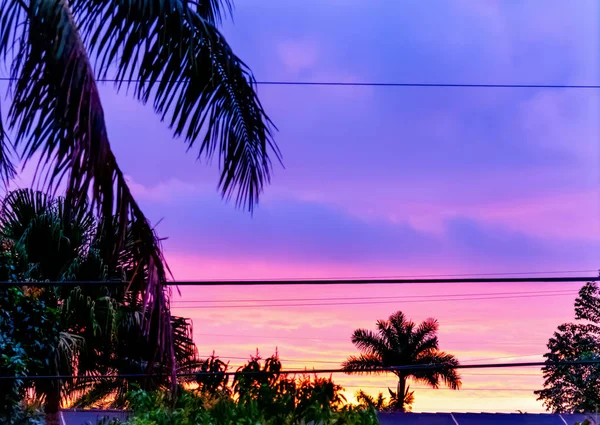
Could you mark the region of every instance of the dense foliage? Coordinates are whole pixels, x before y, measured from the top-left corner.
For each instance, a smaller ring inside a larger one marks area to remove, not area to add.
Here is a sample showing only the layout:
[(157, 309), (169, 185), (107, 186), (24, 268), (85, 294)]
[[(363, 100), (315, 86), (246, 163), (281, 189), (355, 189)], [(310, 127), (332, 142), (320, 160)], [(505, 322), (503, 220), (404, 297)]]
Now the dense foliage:
[(294, 384), (296, 395), (292, 397), (281, 388), (273, 388), (268, 392), (261, 392), (259, 396), (240, 399), (221, 395), (213, 397), (201, 392), (183, 391), (173, 406), (171, 400), (162, 392), (133, 391), (129, 397), (132, 414), (126, 425), (231, 425), (235, 424), (258, 425), (303, 425), (309, 423), (349, 425), (378, 425), (375, 409), (334, 403), (323, 404), (321, 384), (313, 382), (306, 377)]
[[(130, 252), (136, 250), (140, 241), (128, 237), (128, 249), (121, 253), (117, 267), (111, 268), (104, 263), (101, 253), (106, 249), (106, 241), (89, 206), (67, 214), (68, 206), (64, 198), (53, 198), (43, 193), (28, 190), (10, 192), (4, 199), (0, 211), (0, 239), (2, 250), (0, 260), (0, 280), (27, 282), (29, 286), (0, 287), (0, 335), (2, 375), (14, 376), (59, 375), (84, 375), (83, 379), (51, 379), (2, 381), (2, 385), (12, 385), (1, 389), (12, 395), (3, 400), (7, 411), (20, 405), (26, 389), (33, 390), (33, 399), (43, 403), (47, 414), (54, 415), (63, 401), (79, 406), (124, 405), (124, 396), (133, 382), (110, 379), (87, 379), (96, 375), (133, 373), (138, 374), (161, 370), (161, 365), (152, 361), (156, 344), (144, 334), (143, 324), (154, 322), (143, 318), (148, 314), (141, 299), (119, 281), (109, 282), (110, 276), (131, 275)], [(171, 317), (175, 345), (174, 354), (178, 365), (195, 366), (196, 350), (191, 337), (190, 322), (183, 318)], [(35, 286), (45, 279), (53, 281), (104, 281), (97, 284), (87, 285)], [(169, 386), (169, 378), (139, 380), (137, 384), (148, 389)]]
[[(159, 239), (134, 197), (129, 184), (112, 149), (96, 77), (115, 80), (116, 91), (128, 87), (127, 93), (144, 104), (150, 103), (157, 116), (201, 158), (216, 158), (221, 172), (218, 184), (222, 195), (251, 210), (271, 178), (272, 158), (281, 159), (272, 137), (274, 127), (258, 99), (251, 71), (235, 54), (218, 28), (233, 9), (232, 0), (0, 0), (0, 61), (9, 74), (4, 102), (5, 114), (0, 114), (0, 179), (7, 182), (16, 175), (14, 157), (35, 167), (34, 183), (48, 194), (64, 187), (67, 208), (63, 211), (68, 222), (87, 208), (87, 198), (91, 197), (96, 218), (101, 225), (96, 229), (104, 244), (97, 256), (110, 271), (120, 266), (125, 251), (128, 255), (130, 292), (152, 313), (141, 315), (143, 335), (152, 347), (146, 350), (150, 365), (159, 364), (174, 374), (179, 366), (176, 358), (177, 330), (173, 329), (169, 306), (170, 290), (165, 286), (169, 273)], [(62, 245), (55, 251), (39, 247), (44, 256), (40, 261), (51, 268), (54, 255), (63, 252)], [(138, 241), (134, 250), (129, 245), (131, 240)], [(71, 238), (61, 238), (68, 245)]]
[(575, 318), (578, 322), (561, 324), (548, 343), (548, 352), (545, 356), (547, 364), (542, 369), (545, 378), (544, 389), (535, 392), (546, 408), (557, 413), (578, 413), (596, 411), (600, 401), (600, 364), (583, 365), (563, 364), (555, 364), (559, 362), (563, 362), (587, 360), (600, 360), (600, 290), (595, 282), (590, 282), (583, 286), (575, 302)]
[[(188, 382), (179, 392), (179, 397), (174, 401), (168, 392), (135, 390), (127, 394), (127, 404), (131, 414), (125, 425), (296, 425), (317, 424), (378, 425), (377, 413), (372, 406), (354, 406), (347, 404), (341, 394), (342, 388), (328, 379), (310, 375), (290, 376), (281, 373), (282, 366), (277, 354), (264, 359), (257, 354), (233, 373), (233, 380), (229, 380), (229, 365), (218, 358), (214, 354), (200, 364), (196, 378)], [(117, 421), (108, 423), (116, 425)]]
[(59, 338), (57, 310), (48, 307), (44, 301), (39, 299), (35, 293), (16, 287), (0, 288), (0, 376), (15, 376), (14, 380), (6, 379), (0, 381), (0, 424), (15, 425), (35, 423), (35, 415), (31, 415), (25, 404), (25, 398), (26, 390), (33, 382), (22, 378), (33, 375), (43, 375), (50, 367), (50, 363), (53, 359)]
[[(390, 401), (386, 406), (388, 410), (404, 411), (409, 410), (414, 398), (414, 394), (407, 384), (409, 379), (437, 388), (442, 383), (453, 389), (458, 389), (462, 383), (455, 367), (459, 361), (452, 355), (439, 350), (437, 333), (439, 326), (436, 320), (428, 319), (418, 325), (407, 319), (402, 312), (398, 311), (390, 316), (388, 320), (378, 320), (376, 332), (363, 329), (356, 329), (352, 336), (352, 341), (361, 353), (357, 356), (350, 356), (341, 367), (354, 373), (372, 369), (396, 366), (429, 365), (438, 366), (434, 368), (421, 368), (398, 370), (393, 372), (398, 378), (397, 392), (390, 390)], [(374, 373), (386, 373), (384, 372), (370, 372)]]

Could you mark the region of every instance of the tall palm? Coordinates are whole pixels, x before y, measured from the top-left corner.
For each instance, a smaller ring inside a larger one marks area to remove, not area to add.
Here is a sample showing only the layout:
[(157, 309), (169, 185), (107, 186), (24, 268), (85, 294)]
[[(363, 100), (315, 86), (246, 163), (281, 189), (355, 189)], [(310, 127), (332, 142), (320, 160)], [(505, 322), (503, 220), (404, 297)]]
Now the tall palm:
[[(158, 238), (135, 200), (111, 147), (96, 78), (115, 80), (115, 89), (131, 88), (128, 92), (144, 104), (149, 102), (160, 118), (200, 156), (211, 158), (216, 154), (221, 171), (219, 186), (224, 197), (235, 198), (237, 204), (252, 209), (271, 174), (271, 157), (281, 158), (272, 138), (273, 126), (259, 102), (254, 86), (254, 78), (247, 66), (235, 55), (218, 29), (222, 19), (232, 12), (232, 0), (0, 0), (0, 55), (10, 70), (10, 102), (4, 126), (0, 118), (0, 176), (8, 181), (15, 173), (10, 154), (13, 148), (24, 162), (38, 161), (37, 179), (48, 190), (56, 190), (62, 182), (66, 188), (67, 214), (74, 214), (90, 194), (100, 217), (105, 243), (99, 255), (109, 270), (114, 270), (130, 235), (140, 243), (131, 256), (130, 287), (146, 308), (158, 313), (144, 316), (144, 335), (154, 338), (156, 362), (166, 364), (174, 374), (176, 369), (171, 322), (168, 312), (169, 292), (163, 284), (169, 273)], [(8, 140), (7, 131), (14, 136)]]
[[(367, 370), (386, 367), (403, 366), (432, 365), (437, 368), (421, 368), (397, 370), (393, 372), (398, 378), (397, 393), (391, 392), (394, 410), (404, 411), (412, 402), (414, 397), (407, 384), (409, 379), (426, 384), (436, 389), (442, 383), (453, 389), (458, 389), (461, 385), (460, 377), (455, 368), (459, 363), (455, 356), (439, 350), (437, 333), (439, 326), (435, 319), (427, 319), (417, 326), (413, 321), (408, 320), (402, 312), (398, 311), (390, 316), (388, 320), (380, 320), (376, 322), (377, 330), (373, 331), (362, 329), (355, 330), (352, 336), (352, 342), (361, 352), (358, 356), (351, 355), (341, 366), (352, 374)], [(375, 371), (374, 373), (386, 373)]]
[[(59, 312), (59, 328), (53, 358), (43, 375), (67, 375), (144, 374), (154, 360), (152, 354), (154, 345), (143, 333), (144, 317), (149, 313), (123, 284), (79, 286), (68, 285), (46, 288), (38, 292), (42, 300)], [(104, 280), (108, 274), (130, 274), (129, 253), (137, 248), (138, 242), (128, 237), (127, 249), (120, 254), (117, 271), (108, 269), (99, 254), (106, 242), (88, 205), (80, 204), (80, 208), (68, 214), (66, 200), (62, 197), (54, 198), (42, 192), (30, 190), (18, 190), (9, 193), (2, 202), (0, 210), (0, 237), (15, 253), (15, 271), (21, 280), (36, 282), (40, 280), (64, 281), (81, 280)], [(64, 398), (74, 401), (79, 405), (92, 405), (110, 398), (112, 405), (122, 405), (129, 382), (118, 382), (114, 380), (84, 379), (76, 381), (43, 380), (35, 383), (36, 394), (44, 400), (47, 413), (54, 414)], [(191, 337), (191, 325), (185, 318), (171, 317), (176, 364), (191, 363), (196, 357), (196, 350)], [(141, 383), (148, 385), (164, 385), (164, 380), (145, 380)]]

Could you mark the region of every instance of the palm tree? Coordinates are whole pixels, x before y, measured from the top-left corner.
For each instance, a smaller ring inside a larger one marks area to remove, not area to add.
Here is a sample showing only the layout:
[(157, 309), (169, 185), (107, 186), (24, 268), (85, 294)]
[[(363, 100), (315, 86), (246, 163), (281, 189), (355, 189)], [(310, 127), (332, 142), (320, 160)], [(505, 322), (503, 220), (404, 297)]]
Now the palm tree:
[[(461, 381), (456, 369), (458, 362), (454, 355), (439, 351), (437, 333), (439, 326), (435, 319), (427, 319), (417, 326), (413, 321), (408, 320), (402, 312), (398, 311), (390, 316), (388, 320), (380, 320), (376, 323), (377, 331), (373, 331), (362, 329), (355, 330), (352, 336), (352, 341), (361, 353), (357, 356), (349, 356), (342, 366), (349, 373), (358, 373), (362, 371), (395, 366), (416, 366), (431, 365), (437, 367), (396, 370), (392, 372), (398, 377), (397, 393), (390, 390), (394, 410), (404, 411), (411, 404), (414, 397), (407, 384), (409, 379), (427, 384), (433, 388), (438, 388), (441, 382), (452, 389), (459, 389)], [(385, 373), (385, 371), (376, 371), (368, 373)]]
[[(52, 357), (43, 371), (43, 375), (69, 375), (144, 374), (154, 362), (152, 340), (145, 337), (143, 331), (144, 318), (148, 313), (123, 283), (107, 284), (84, 286), (65, 285), (37, 290), (38, 298), (58, 312), (59, 323)], [(42, 192), (30, 190), (18, 190), (9, 193), (3, 200), (0, 210), (0, 239), (14, 254), (13, 267), (19, 281), (35, 283), (41, 280), (62, 281), (87, 280), (98, 281), (105, 280), (108, 275), (132, 273), (129, 261), (130, 252), (135, 251), (138, 242), (128, 237), (127, 249), (120, 253), (118, 270), (109, 270), (100, 256), (106, 242), (88, 204), (80, 204), (81, 208), (68, 214), (65, 197), (54, 198)], [(46, 413), (51, 416), (56, 413), (62, 400), (70, 400), (79, 406), (96, 404), (110, 398), (112, 406), (122, 406), (131, 381), (121, 382), (110, 379), (85, 379), (79, 380), (39, 380), (34, 387), (37, 397), (44, 401)], [(170, 317), (173, 332), (174, 352), (177, 365), (192, 364), (197, 357), (196, 349), (191, 337), (191, 325), (186, 318)], [(144, 379), (140, 382), (149, 387), (165, 386), (165, 379)]]
[(274, 127), (257, 98), (252, 72), (234, 53), (218, 29), (220, 22), (232, 12), (232, 0), (0, 0), (0, 54), (10, 72), (9, 96), (11, 100), (4, 124), (0, 118), (0, 177), (7, 181), (16, 173), (10, 157), (13, 149), (23, 163), (38, 161), (36, 180), (52, 193), (64, 183), (67, 214), (75, 214), (90, 194), (99, 217), (105, 242), (99, 255), (108, 270), (115, 270), (130, 235), (140, 244), (130, 255), (133, 273), (128, 276), (134, 296), (143, 301), (145, 307), (158, 313), (144, 317), (144, 333), (157, 347), (155, 361), (166, 365), (174, 374), (176, 369), (169, 309), (169, 291), (163, 285), (169, 274), (158, 238), (135, 200), (111, 147), (96, 78), (114, 80), (116, 90), (131, 88), (128, 92), (144, 104), (150, 102), (160, 118), (200, 156), (210, 159), (216, 154), (221, 171), (219, 186), (225, 199), (235, 198), (237, 205), (252, 209), (270, 178), (272, 168), (271, 157), (281, 158), (272, 136)]

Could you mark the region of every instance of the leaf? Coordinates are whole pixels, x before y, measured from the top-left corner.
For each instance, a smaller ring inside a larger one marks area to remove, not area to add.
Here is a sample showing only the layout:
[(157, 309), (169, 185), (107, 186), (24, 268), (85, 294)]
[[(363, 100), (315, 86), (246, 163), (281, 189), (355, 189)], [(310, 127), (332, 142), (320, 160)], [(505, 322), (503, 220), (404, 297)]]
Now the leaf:
[[(117, 163), (109, 143), (102, 106), (89, 59), (66, 0), (31, 0), (28, 7), (22, 2), (17, 3), (28, 13), (16, 13), (10, 23), (10, 28), (22, 35), (14, 36), (14, 57), (11, 68), (13, 101), (8, 114), (8, 125), (16, 134), (14, 145), (22, 150), (25, 162), (39, 158), (36, 180), (42, 180), (47, 190), (56, 191), (66, 175), (66, 215), (75, 213), (91, 194), (93, 206), (98, 209), (105, 242), (102, 257), (110, 270), (116, 269), (119, 254), (126, 249), (128, 235), (138, 242), (135, 252), (130, 253), (135, 272), (130, 276), (130, 288), (147, 309), (144, 326), (147, 336), (153, 328), (152, 337), (156, 346), (157, 360), (175, 370), (168, 300), (170, 292), (163, 285), (167, 278), (168, 269), (162, 254), (159, 240), (133, 197), (122, 172)], [(12, 0), (5, 0), (0, 3), (2, 10), (15, 11)], [(6, 43), (0, 46), (0, 52), (6, 52)]]
[(1, 108), (0, 109), (0, 178), (6, 187), (9, 182), (15, 177), (16, 171), (13, 163), (11, 159), (11, 155), (10, 151), (12, 147), (10, 141), (6, 132), (5, 131), (3, 123)]
[(254, 77), (249, 69), (233, 52), (223, 36), (215, 26), (224, 10), (231, 10), (231, 1), (211, 0), (200, 1), (194, 9), (192, 3), (184, 0), (73, 0), (73, 7), (82, 29), (82, 33), (97, 58), (97, 69), (102, 78), (115, 78), (117, 88), (132, 87), (134, 96), (144, 103), (151, 102), (155, 111), (162, 119), (167, 121), (175, 136), (182, 136), (191, 150), (198, 143), (199, 156), (210, 160), (216, 153), (221, 171), (219, 183), (223, 196), (228, 199), (235, 197), (237, 205), (252, 209), (265, 185), (270, 181), (272, 169), (270, 155), (281, 161), (281, 155), (272, 138), (274, 127), (264, 110), (257, 96)]

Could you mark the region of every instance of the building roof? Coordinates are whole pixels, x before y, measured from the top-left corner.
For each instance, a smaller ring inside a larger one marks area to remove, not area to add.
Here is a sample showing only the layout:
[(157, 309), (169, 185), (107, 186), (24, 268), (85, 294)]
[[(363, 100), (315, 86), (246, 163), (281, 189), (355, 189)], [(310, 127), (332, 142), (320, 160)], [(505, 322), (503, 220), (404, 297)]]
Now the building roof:
[(109, 419), (107, 420), (117, 419), (126, 420), (126, 412), (118, 410), (111, 410), (89, 409), (84, 410), (70, 409), (60, 411), (60, 421), (61, 425), (96, 425), (101, 419)]
[(573, 425), (578, 422), (583, 422), (586, 418), (593, 424), (599, 424), (600, 415), (592, 414), (550, 414), (506, 413), (379, 413), (380, 425)]
[[(555, 414), (501, 413), (378, 413), (380, 425), (574, 425), (588, 419), (592, 425), (600, 425), (600, 414)], [(102, 418), (126, 420), (126, 412), (117, 410), (62, 410), (61, 415), (61, 425), (96, 425)]]

